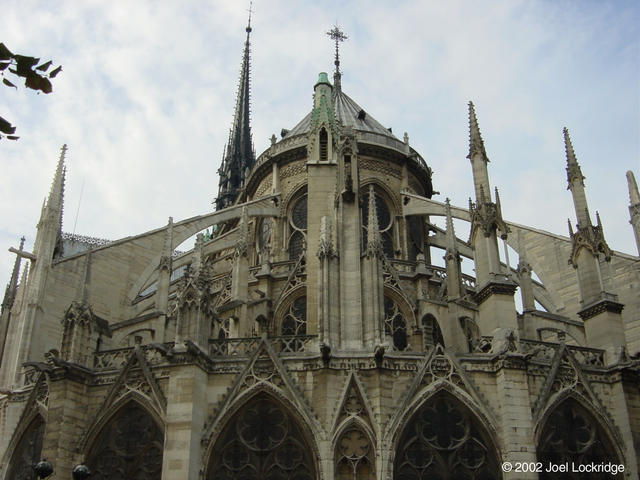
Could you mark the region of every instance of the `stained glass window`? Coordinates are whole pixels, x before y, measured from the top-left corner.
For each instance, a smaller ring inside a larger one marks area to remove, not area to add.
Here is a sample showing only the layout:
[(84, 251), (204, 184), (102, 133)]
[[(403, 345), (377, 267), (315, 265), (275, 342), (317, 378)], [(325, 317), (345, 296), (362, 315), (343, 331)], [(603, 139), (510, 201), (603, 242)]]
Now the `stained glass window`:
[(429, 480), (433, 479), (444, 480), (496, 480), (502, 478), (493, 449), (474, 422), (470, 412), (451, 395), (442, 393), (428, 400), (413, 416), (408, 423), (399, 441), (394, 463), (394, 480)]
[(36, 480), (36, 475), (32, 467), (40, 461), (45, 427), (45, 423), (41, 417), (37, 416), (29, 425), (20, 439), (11, 458), (6, 478), (13, 480)]
[(91, 480), (160, 480), (162, 473), (162, 464), (164, 437), (162, 430), (147, 411), (135, 402), (130, 402), (121, 408), (103, 429), (96, 441), (87, 459), (87, 465), (92, 473)]
[(303, 252), (305, 247), (307, 223), (307, 195), (305, 194), (297, 200), (291, 210), (290, 217), (290, 227), (289, 246), (288, 250), (290, 259), (297, 260)]
[[(284, 336), (289, 336), (304, 335), (307, 333), (306, 326), (306, 321), (307, 305), (306, 296), (301, 296), (294, 301), (289, 308), (283, 319), (281, 329), (281, 334)], [(303, 343), (298, 340), (292, 341), (284, 339), (282, 347), (283, 351), (297, 351), (302, 347)]]
[(384, 323), (385, 333), (392, 338), (394, 350), (404, 350), (408, 347), (407, 340), (407, 331), (405, 319), (396, 302), (394, 302), (390, 297), (384, 297), (384, 308), (385, 318)]
[[(554, 410), (548, 419), (541, 435), (538, 450), (538, 459), (543, 465), (573, 463), (577, 465), (613, 463), (617, 464), (621, 463), (615, 454), (601, 427), (594, 421), (593, 416), (573, 400), (567, 400)], [(611, 478), (611, 473), (571, 472), (562, 473), (542, 472), (539, 479), (563, 479), (600, 479)]]
[(209, 462), (206, 480), (316, 480), (315, 463), (311, 450), (294, 418), (276, 402), (266, 395), (261, 395), (246, 405), (229, 420), (216, 443)]

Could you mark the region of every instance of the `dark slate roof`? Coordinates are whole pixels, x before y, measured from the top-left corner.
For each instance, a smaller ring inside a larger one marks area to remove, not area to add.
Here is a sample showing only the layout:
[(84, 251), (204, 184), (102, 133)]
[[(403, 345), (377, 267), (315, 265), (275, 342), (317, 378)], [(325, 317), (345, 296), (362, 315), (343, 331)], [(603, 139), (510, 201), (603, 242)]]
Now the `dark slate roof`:
[[(338, 121), (345, 125), (359, 131), (370, 132), (389, 137), (398, 140), (393, 134), (341, 90), (337, 90), (334, 99), (334, 110)], [(309, 132), (312, 112), (310, 112), (291, 130), (286, 134), (285, 138), (291, 137)]]

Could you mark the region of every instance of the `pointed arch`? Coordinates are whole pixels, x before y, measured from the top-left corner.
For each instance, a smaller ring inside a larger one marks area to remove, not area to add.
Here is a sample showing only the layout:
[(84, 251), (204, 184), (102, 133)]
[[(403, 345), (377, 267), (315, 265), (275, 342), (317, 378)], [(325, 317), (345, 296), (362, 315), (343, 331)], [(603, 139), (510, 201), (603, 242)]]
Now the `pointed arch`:
[[(469, 479), (497, 479), (502, 478), (499, 467), (500, 451), (495, 439), (497, 438), (495, 424), (490, 413), (483, 410), (467, 393), (450, 383), (442, 380), (428, 387), (407, 406), (398, 422), (392, 422), (399, 426), (392, 433), (391, 443), (392, 448), (388, 467), (393, 479), (409, 480), (427, 478), (436, 473), (440, 474), (441, 480), (462, 478)], [(443, 449), (448, 428), (451, 432), (448, 445)], [(445, 431), (441, 437), (435, 439), (433, 434), (442, 432), (443, 426)], [(428, 419), (436, 419), (436, 425), (429, 427)]]
[(323, 125), (319, 132), (319, 157), (320, 161), (328, 161), (328, 134), (326, 129)]
[(440, 345), (445, 346), (444, 338), (438, 322), (435, 316), (431, 313), (427, 313), (422, 317), (421, 324), (423, 332), (423, 341), (425, 350)]
[(41, 460), (42, 447), (46, 425), (45, 419), (38, 413), (34, 413), (25, 419), (24, 423), (25, 427), (21, 430), (17, 430), (14, 436), (15, 446), (10, 445), (7, 451), (11, 451), (11, 456), (8, 465), (7, 473), (5, 478), (19, 480), (31, 480), (34, 476), (32, 466)]
[(376, 446), (375, 437), (369, 426), (359, 418), (353, 417), (344, 421), (334, 438), (334, 471), (336, 480), (376, 480)]
[(205, 480), (227, 480), (251, 478), (268, 478), (304, 480), (315, 480), (320, 478), (319, 471), (318, 450), (311, 431), (290, 403), (270, 389), (259, 386), (245, 401), (237, 403), (226, 415), (228, 420), (210, 446), (206, 459)]
[[(625, 464), (624, 447), (615, 428), (598, 409), (582, 396), (575, 392), (565, 391), (558, 395), (545, 411), (536, 427), (535, 434), (536, 449), (538, 460), (544, 464), (571, 462), (577, 464), (595, 463), (599, 464), (609, 462), (619, 464)], [(579, 474), (583, 476), (572, 476), (570, 471), (567, 479), (578, 479), (587, 478), (583, 472)]]
[(404, 480), (420, 480), (424, 478), (439, 478), (443, 480), (460, 478), (471, 479), (501, 479), (498, 450), (493, 439), (492, 430), (482, 418), (462, 400), (461, 393), (443, 384), (434, 393), (422, 401), (406, 417), (402, 428), (396, 436), (392, 453), (393, 479)]
[(143, 480), (160, 480), (162, 472), (162, 461), (164, 446), (164, 424), (156, 412), (143, 397), (135, 392), (130, 392), (109, 408), (93, 426), (85, 437), (91, 441), (84, 443), (86, 463), (92, 473), (92, 479), (126, 480), (132, 478)]

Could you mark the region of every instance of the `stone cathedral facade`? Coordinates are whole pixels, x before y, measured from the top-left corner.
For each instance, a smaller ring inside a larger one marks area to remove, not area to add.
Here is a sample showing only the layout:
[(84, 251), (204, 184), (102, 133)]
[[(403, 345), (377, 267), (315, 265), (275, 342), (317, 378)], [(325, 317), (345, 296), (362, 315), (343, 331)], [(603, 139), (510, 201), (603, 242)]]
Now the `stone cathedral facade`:
[[(185, 220), (172, 220), (155, 230), (109, 242), (61, 232), (66, 146), (62, 149), (31, 252), (20, 243), (13, 273), (4, 298), (0, 327), (0, 479), (36, 479), (32, 465), (45, 458), (52, 463), (55, 479), (70, 479), (73, 465), (87, 464), (93, 479), (184, 480), (261, 479), (313, 480), (326, 479), (432, 479), (638, 478), (640, 435), (640, 257), (610, 250), (600, 220), (589, 212), (584, 178), (566, 128), (564, 138), (568, 186), (576, 212), (567, 237), (508, 222), (501, 214), (501, 200), (489, 181), (488, 158), (473, 104), (469, 103), (469, 163), (461, 162), (475, 197), (462, 207), (433, 200), (432, 170), (407, 139), (395, 136), (342, 90), (337, 46), (341, 33), (335, 28), (336, 66), (332, 83), (326, 73), (319, 74), (309, 114), (255, 158), (249, 121), (249, 36), (248, 26), (236, 112), (220, 170), (220, 188), (215, 211)], [(589, 471), (567, 474), (535, 472), (536, 461), (546, 469), (548, 464), (625, 465), (619, 476)], [(631, 225), (640, 249), (640, 197), (632, 172), (628, 173)], [(470, 223), (469, 238), (456, 237), (453, 218)], [(461, 258), (474, 262), (475, 277), (462, 273)], [(195, 235), (195, 246), (184, 253), (175, 248)], [(519, 258), (500, 253), (504, 241)], [(444, 230), (431, 222), (438, 216), (447, 220)]]

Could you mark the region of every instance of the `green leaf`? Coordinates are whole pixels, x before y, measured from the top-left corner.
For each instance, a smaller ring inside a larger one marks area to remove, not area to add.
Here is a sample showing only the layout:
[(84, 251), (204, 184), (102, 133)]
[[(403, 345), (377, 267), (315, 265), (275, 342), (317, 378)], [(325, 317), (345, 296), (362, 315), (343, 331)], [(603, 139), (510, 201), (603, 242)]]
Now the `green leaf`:
[(60, 65), (49, 74), (49, 78), (53, 78), (59, 73), (62, 71), (62, 66)]
[(40, 75), (34, 71), (31, 71), (29, 75), (26, 77), (25, 84), (26, 87), (35, 90), (39, 90), (46, 94), (51, 93), (52, 89), (51, 82), (47, 78)]
[(51, 65), (52, 65), (52, 61), (47, 61), (47, 62), (37, 67), (36, 70), (42, 71), (46, 72)]
[(12, 87), (17, 89), (16, 85), (15, 85), (5, 78), (3, 78), (3, 83), (7, 86)]
[(23, 77), (27, 77), (32, 70), (35, 65), (39, 62), (39, 58), (25, 56), (19, 55), (14, 55), (16, 62), (16, 75)]
[(12, 62), (8, 62), (0, 61), (0, 71), (2, 71), (6, 69), (11, 63)]
[(13, 57), (13, 55), (3, 43), (0, 43), (0, 60), (11, 60)]
[(10, 135), (9, 134), (6, 138), (10, 140), (16, 140), (20, 138), (19, 136)]
[(0, 118), (0, 132), (4, 133), (9, 135), (14, 133), (16, 129), (16, 127), (12, 126), (8, 121), (1, 117)]

